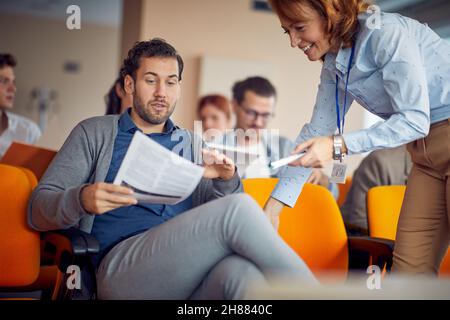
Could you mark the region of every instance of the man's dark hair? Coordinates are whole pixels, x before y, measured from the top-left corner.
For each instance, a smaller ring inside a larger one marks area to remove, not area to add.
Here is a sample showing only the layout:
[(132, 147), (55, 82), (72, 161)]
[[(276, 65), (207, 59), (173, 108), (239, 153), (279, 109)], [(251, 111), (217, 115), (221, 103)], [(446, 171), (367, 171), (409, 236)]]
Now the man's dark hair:
[(237, 101), (240, 105), (244, 99), (245, 91), (251, 91), (260, 96), (267, 97), (272, 97), (272, 96), (276, 97), (276, 90), (274, 86), (265, 78), (256, 76), (257, 77), (250, 77), (244, 80), (235, 83), (232, 89), (233, 99)]
[(183, 60), (174, 47), (167, 43), (164, 39), (158, 38), (154, 38), (148, 41), (136, 42), (134, 46), (129, 50), (127, 58), (124, 61), (123, 77), (128, 74), (136, 81), (136, 71), (140, 66), (140, 62), (141, 58), (160, 57), (172, 57), (177, 59), (179, 72), (178, 77), (180, 81), (182, 78), (182, 74), (184, 66)]
[(17, 64), (16, 59), (10, 54), (4, 54), (0, 53), (0, 68), (3, 68), (7, 66), (11, 67), (15, 67)]

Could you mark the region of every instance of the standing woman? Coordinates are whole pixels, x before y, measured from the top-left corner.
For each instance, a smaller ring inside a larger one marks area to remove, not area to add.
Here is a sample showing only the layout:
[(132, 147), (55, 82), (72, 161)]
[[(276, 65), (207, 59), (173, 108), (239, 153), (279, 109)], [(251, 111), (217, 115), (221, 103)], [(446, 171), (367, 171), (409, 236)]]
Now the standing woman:
[[(332, 160), (338, 160), (342, 163), (344, 155), (356, 154), (378, 149), (395, 147), (406, 143), (414, 164), (409, 179), (397, 231), (393, 269), (400, 272), (436, 274), (449, 243), (450, 194), (450, 45), (424, 24), (397, 14), (382, 13), (377, 17), (367, 13), (368, 4), (361, 0), (268, 0), (281, 21), (281, 27), (288, 36), (292, 47), (300, 49), (310, 61), (323, 61), (317, 98), (311, 121), (303, 127), (297, 139), (296, 153), (307, 151), (304, 156), (285, 168), (284, 178), (280, 180), (265, 208), (272, 219), (278, 219), (278, 213), (283, 205), (294, 206), (305, 178), (312, 168), (320, 168)], [(379, 116), (384, 120), (368, 129), (345, 133), (345, 114), (354, 100), (369, 111)]]

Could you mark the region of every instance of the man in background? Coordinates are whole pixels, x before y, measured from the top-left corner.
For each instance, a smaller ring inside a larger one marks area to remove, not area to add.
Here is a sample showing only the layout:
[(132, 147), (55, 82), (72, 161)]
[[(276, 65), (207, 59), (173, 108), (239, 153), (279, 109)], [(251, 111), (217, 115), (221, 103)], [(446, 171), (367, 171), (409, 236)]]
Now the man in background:
[[(280, 170), (273, 170), (268, 167), (269, 163), (291, 155), (291, 152), (295, 145), (291, 140), (272, 131), (267, 129), (270, 120), (274, 115), (277, 96), (276, 90), (272, 83), (266, 78), (256, 76), (234, 83), (232, 90), (232, 104), (233, 110), (236, 116), (236, 122), (235, 131), (227, 134), (219, 142), (231, 146), (244, 148), (249, 154), (258, 154), (257, 158), (249, 163), (242, 163), (236, 161), (239, 175), (244, 178), (278, 177)], [(307, 182), (323, 186), (330, 190), (336, 199), (338, 196), (338, 189), (336, 184), (330, 183), (328, 176), (324, 174), (321, 170), (315, 169)]]
[(343, 218), (349, 232), (356, 235), (368, 235), (367, 210), (367, 194), (370, 189), (374, 187), (386, 185), (406, 185), (408, 176), (412, 166), (411, 158), (404, 145), (393, 149), (377, 150), (372, 152), (363, 160), (353, 175), (352, 183), (344, 203), (341, 208)]
[(15, 58), (9, 54), (0, 54), (0, 158), (3, 156), (13, 141), (21, 142), (30, 144), (34, 144), (41, 136), (41, 132), (38, 126), (30, 120), (26, 118), (13, 113), (10, 111), (13, 107), (15, 95), (17, 90), (15, 80), (15, 76), (13, 68), (17, 65)]

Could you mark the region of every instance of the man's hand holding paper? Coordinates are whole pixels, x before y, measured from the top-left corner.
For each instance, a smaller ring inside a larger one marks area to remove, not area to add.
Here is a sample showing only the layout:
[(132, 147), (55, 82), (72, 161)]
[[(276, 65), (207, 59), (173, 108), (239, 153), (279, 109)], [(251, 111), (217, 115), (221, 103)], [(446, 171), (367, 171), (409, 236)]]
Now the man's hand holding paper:
[(194, 190), (203, 176), (204, 168), (199, 166), (169, 150), (160, 145), (137, 130), (114, 180), (114, 184), (127, 187), (134, 191), (132, 197), (143, 203), (169, 204), (170, 205), (178, 203), (187, 198)]
[(92, 184), (88, 185), (82, 189), (80, 196), (80, 200), (83, 207), (86, 211), (92, 214), (102, 214), (117, 208), (137, 204), (137, 200), (131, 197), (134, 191), (129, 188), (102, 182)]

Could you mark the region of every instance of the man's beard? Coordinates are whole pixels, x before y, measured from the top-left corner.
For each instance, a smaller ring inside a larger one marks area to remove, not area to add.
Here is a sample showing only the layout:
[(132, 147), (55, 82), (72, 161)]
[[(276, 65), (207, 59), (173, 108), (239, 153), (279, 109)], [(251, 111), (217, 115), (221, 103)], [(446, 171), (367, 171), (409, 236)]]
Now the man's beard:
[[(148, 102), (146, 106), (142, 102), (135, 93), (133, 96), (133, 105), (136, 112), (141, 119), (153, 125), (157, 125), (165, 123), (170, 117), (175, 109), (176, 103), (172, 106), (168, 105), (168, 103), (164, 101), (156, 100), (152, 100)], [(168, 107), (165, 112), (160, 112), (156, 113), (152, 112), (152, 103), (160, 103), (164, 104)]]

